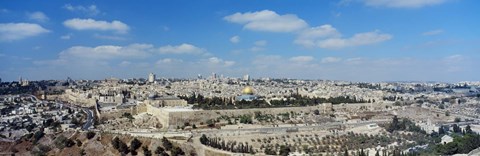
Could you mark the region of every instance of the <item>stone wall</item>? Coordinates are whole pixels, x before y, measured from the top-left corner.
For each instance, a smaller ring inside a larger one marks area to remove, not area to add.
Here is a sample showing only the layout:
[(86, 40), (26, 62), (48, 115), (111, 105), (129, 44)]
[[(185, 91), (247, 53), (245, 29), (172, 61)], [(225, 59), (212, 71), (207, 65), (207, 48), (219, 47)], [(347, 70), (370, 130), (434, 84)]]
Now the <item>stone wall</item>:
[(386, 104), (381, 104), (377, 103), (373, 104), (367, 103), (362, 104), (347, 104), (341, 105), (322, 104), (314, 106), (298, 107), (265, 108), (247, 109), (223, 110), (201, 110), (187, 111), (169, 112), (161, 108), (159, 108), (148, 105), (145, 106), (146, 112), (155, 116), (159, 118), (159, 120), (165, 128), (170, 127), (176, 128), (178, 126), (183, 126), (187, 122), (191, 124), (196, 124), (197, 126), (201, 123), (205, 123), (211, 119), (217, 119), (217, 118), (225, 115), (230, 117), (234, 116), (249, 115), (254, 115), (255, 112), (260, 112), (263, 114), (269, 114), (276, 115), (282, 113), (288, 113), (292, 112), (299, 113), (313, 113), (313, 111), (318, 109), (322, 113), (331, 113), (332, 108), (338, 111), (358, 111), (362, 106), (368, 110), (381, 110), (385, 108)]
[(170, 123), (169, 116), (169, 112), (168, 112), (163, 109), (152, 106), (147, 104), (146, 106), (145, 104), (146, 110), (146, 112), (149, 114), (151, 114), (159, 119), (160, 124), (161, 123), (164, 128), (168, 128)]

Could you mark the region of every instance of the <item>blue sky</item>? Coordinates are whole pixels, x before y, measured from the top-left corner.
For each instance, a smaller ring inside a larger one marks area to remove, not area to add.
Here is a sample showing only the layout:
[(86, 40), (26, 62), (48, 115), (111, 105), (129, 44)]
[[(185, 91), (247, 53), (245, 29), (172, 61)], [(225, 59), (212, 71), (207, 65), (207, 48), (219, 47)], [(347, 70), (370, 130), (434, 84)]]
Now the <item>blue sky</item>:
[(252, 0), (242, 1), (205, 1), (201, 0), (189, 1), (144, 1), (140, 3), (132, 1), (64, 1), (45, 2), (33, 0), (29, 1), (0, 1), (0, 77), (4, 81), (16, 80), (21, 76), (30, 80), (49, 79), (64, 79), (68, 77), (75, 79), (101, 79), (109, 77), (127, 78), (136, 77), (146, 77), (150, 71), (161, 77), (171, 77), (190, 78), (198, 74), (209, 75), (213, 72), (231, 77), (238, 77), (249, 73), (253, 78), (265, 77), (342, 80), (359, 81), (478, 81), (480, 74), (479, 70), (480, 34), (480, 2), (473, 0), (389, 0), (275, 1), (271, 0), (259, 1)]

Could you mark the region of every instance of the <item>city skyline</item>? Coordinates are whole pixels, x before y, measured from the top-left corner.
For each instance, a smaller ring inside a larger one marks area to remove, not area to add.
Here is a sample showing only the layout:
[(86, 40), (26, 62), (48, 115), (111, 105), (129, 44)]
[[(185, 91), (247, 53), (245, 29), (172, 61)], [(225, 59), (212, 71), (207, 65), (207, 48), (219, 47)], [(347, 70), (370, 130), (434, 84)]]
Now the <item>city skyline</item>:
[(77, 79), (103, 79), (108, 77), (129, 78), (146, 77), (148, 73), (155, 73), (159, 77), (193, 78), (200, 74), (205, 76), (215, 73), (237, 78), (247, 74), (254, 78), (264, 77), (361, 81), (441, 81), (446, 82), (469, 81), (478, 81), (479, 51), (479, 22), (476, 15), (480, 14), (478, 2), (463, 0), (430, 0), (426, 1), (394, 0), (340, 0), (334, 1), (279, 2), (275, 1), (223, 1), (219, 2), (203, 1), (185, 1), (165, 2), (147, 1), (143, 3), (135, 3), (124, 1), (104, 1), (58, 2), (44, 3), (36, 1), (27, 1), (20, 3), (13, 1), (0, 2), (0, 78), (4, 81), (14, 81), (21, 77), (31, 80), (72, 78)]

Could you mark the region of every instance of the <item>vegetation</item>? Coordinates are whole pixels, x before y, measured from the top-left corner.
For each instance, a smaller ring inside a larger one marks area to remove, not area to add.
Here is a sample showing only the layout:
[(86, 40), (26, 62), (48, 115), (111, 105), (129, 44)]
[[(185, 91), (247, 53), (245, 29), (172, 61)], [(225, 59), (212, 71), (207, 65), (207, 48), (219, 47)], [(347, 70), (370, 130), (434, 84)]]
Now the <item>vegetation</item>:
[(78, 139), (76, 139), (76, 145), (79, 147), (81, 147), (83, 143)]
[(45, 134), (43, 131), (38, 131), (34, 133), (34, 138), (33, 143), (35, 143), (39, 141)]
[(125, 113), (121, 115), (123, 116), (121, 117), (125, 117), (129, 119), (129, 120), (133, 120), (134, 118), (131, 113)]
[(224, 142), (226, 141), (219, 137), (211, 138), (207, 137), (204, 133), (200, 138), (200, 142), (204, 145), (219, 149), (236, 153), (249, 153), (254, 154), (253, 147), (246, 142), (244, 143), (240, 142), (238, 143), (235, 141), (230, 141)]
[(243, 115), (241, 116), (240, 117), (240, 123), (247, 124), (252, 124), (252, 116), (250, 115)]
[(185, 155), (184, 151), (180, 148), (178, 147), (173, 147), (171, 151), (171, 155), (174, 156)]
[(119, 152), (124, 154), (128, 154), (129, 152), (128, 146), (122, 141), (117, 137), (115, 137), (112, 141), (112, 146)]
[(419, 127), (414, 124), (416, 123), (414, 123), (407, 118), (403, 118), (402, 122), (399, 122), (399, 120), (397, 116), (394, 116), (390, 125), (387, 125), (386, 130), (391, 133), (395, 131), (403, 131), (418, 132), (424, 134), (426, 134), (426, 132)]
[(141, 147), (142, 144), (138, 139), (134, 138), (130, 143), (130, 149), (131, 151), (135, 151), (140, 147)]
[(462, 153), (464, 154), (468, 153), (473, 150), (480, 147), (480, 135), (475, 133), (472, 131), (470, 126), (469, 125), (462, 131), (460, 127), (455, 124), (454, 124), (453, 128), (453, 132), (457, 135), (453, 135), (455, 139), (451, 142), (446, 144), (438, 144), (435, 148), (435, 152), (442, 155), (450, 155)]
[(162, 140), (162, 144), (165, 149), (169, 151), (170, 150), (173, 148), (173, 145), (167, 138), (163, 137)]
[(288, 146), (282, 145), (280, 146), (279, 155), (284, 156), (288, 156), (291, 151), (290, 147)]
[(86, 137), (87, 139), (91, 139), (96, 135), (95, 132), (91, 131), (90, 131), (86, 133)]
[(326, 103), (338, 104), (345, 103), (363, 103), (374, 102), (374, 100), (356, 99), (356, 97), (344, 96), (335, 97), (327, 98), (312, 98), (295, 94), (294, 94), (289, 97), (285, 97), (286, 100), (274, 100), (270, 101), (270, 104), (263, 100), (241, 101), (237, 101), (234, 105), (233, 99), (229, 98), (218, 98), (220, 97), (207, 98), (203, 97), (205, 96), (192, 94), (191, 96), (180, 96), (181, 99), (187, 100), (187, 102), (191, 104), (195, 104), (193, 108), (200, 108), (206, 110), (232, 109), (239, 109), (262, 108), (289, 107), (310, 106), (319, 105), (317, 104)]
[(143, 152), (145, 156), (151, 156), (152, 154), (153, 153), (149, 150), (148, 146), (144, 146), (142, 147), (143, 151)]
[(158, 145), (154, 153), (157, 154), (159, 154), (164, 153), (165, 149), (159, 146)]
[(66, 147), (71, 147), (76, 144), (75, 143), (73, 140), (69, 139), (62, 135), (61, 135), (57, 137), (54, 141), (55, 146), (60, 149), (62, 149)]

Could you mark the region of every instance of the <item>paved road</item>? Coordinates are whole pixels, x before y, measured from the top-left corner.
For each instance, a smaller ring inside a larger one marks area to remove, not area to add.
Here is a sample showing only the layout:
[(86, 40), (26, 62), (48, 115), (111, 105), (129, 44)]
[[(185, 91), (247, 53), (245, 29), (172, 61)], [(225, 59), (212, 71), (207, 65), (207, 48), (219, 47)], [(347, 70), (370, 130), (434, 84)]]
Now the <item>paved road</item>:
[(360, 126), (364, 126), (375, 123), (384, 123), (388, 121), (366, 121), (368, 122), (352, 123), (345, 123), (337, 122), (314, 125), (304, 126), (283, 127), (262, 127), (258, 128), (232, 129), (214, 129), (202, 130), (192, 131), (194, 136), (199, 136), (202, 134), (218, 134), (224, 132), (268, 132), (283, 131), (295, 129), (298, 129), (299, 131), (313, 129), (322, 128), (334, 128), (340, 126), (352, 126), (356, 127)]
[(89, 109), (85, 108), (83, 109), (84, 111), (87, 115), (87, 119), (85, 123), (82, 127), (83, 130), (87, 130), (90, 129), (90, 128), (93, 124), (93, 112)]
[(87, 119), (85, 123), (82, 127), (82, 130), (89, 130), (93, 124), (94, 121), (92, 120), (94, 119), (93, 116), (93, 111), (89, 110), (91, 109), (81, 107), (74, 105), (69, 104), (65, 104), (59, 101), (56, 102), (65, 106), (75, 108), (79, 108), (83, 109), (83, 110), (87, 115)]

